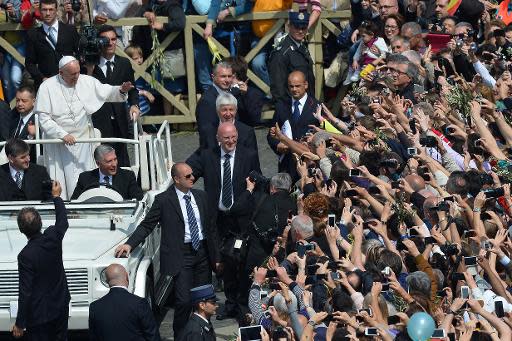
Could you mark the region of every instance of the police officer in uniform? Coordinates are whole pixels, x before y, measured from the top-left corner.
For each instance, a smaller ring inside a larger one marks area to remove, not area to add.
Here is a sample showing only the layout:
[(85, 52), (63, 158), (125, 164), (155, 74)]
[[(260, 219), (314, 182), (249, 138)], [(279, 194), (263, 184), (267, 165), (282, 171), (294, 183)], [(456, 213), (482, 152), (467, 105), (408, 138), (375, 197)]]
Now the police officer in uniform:
[(293, 71), (298, 70), (303, 72), (309, 85), (308, 93), (314, 96), (314, 90), (315, 80), (313, 72), (313, 61), (309, 53), (305, 40), (309, 19), (309, 14), (305, 12), (289, 12), (289, 33), (275, 48), (271, 53), (268, 65), (270, 78), (270, 86), (272, 97), (276, 101), (289, 98), (287, 86), (288, 75)]
[(181, 334), (179, 341), (216, 341), (216, 336), (210, 318), (214, 315), (218, 306), (217, 303), (218, 299), (216, 297), (213, 285), (209, 284), (190, 289), (190, 294), (191, 304), (193, 305), (194, 311)]

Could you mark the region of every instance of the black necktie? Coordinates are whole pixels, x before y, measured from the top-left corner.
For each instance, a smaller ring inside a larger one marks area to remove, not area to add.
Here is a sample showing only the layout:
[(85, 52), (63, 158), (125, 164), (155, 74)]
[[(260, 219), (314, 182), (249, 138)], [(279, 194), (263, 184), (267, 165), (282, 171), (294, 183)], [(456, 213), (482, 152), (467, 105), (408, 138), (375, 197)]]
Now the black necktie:
[(110, 185), (110, 180), (109, 176), (105, 175), (103, 178), (104, 182), (106, 185)]
[(231, 167), (230, 162), (231, 154), (225, 154), (224, 157), (225, 159), (223, 165), (223, 175), (222, 192), (222, 196), (221, 200), (223, 205), (228, 209), (232, 206), (232, 192), (231, 171)]
[(21, 117), (18, 124), (18, 125), (15, 132), (15, 137), (19, 137), (19, 136), (21, 132), (21, 128), (23, 123), (23, 119)]
[(107, 61), (106, 64), (106, 78), (109, 79), (110, 79), (113, 71), (112, 69), (113, 65), (113, 62), (109, 61)]

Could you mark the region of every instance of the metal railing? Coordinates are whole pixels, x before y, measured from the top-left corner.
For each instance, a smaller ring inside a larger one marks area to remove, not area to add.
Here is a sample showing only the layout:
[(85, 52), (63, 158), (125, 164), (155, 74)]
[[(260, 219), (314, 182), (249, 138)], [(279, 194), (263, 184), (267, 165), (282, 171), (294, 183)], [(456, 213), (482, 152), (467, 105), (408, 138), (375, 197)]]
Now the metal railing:
[[(184, 100), (182, 96), (173, 94), (166, 89), (161, 81), (153, 80), (149, 71), (155, 61), (156, 53), (154, 52), (146, 59), (142, 65), (138, 65), (132, 61), (132, 65), (135, 75), (135, 79), (142, 78), (149, 83), (153, 83), (156, 91), (162, 95), (179, 113), (165, 116), (142, 116), (143, 124), (160, 124), (166, 121), (170, 123), (192, 123), (196, 122), (195, 112), (198, 99), (196, 85), (196, 77), (194, 65), (194, 58), (186, 58), (186, 73), (188, 92), (188, 99)], [(316, 25), (309, 30), (309, 50), (314, 64), (316, 98), (322, 98), (323, 76), (323, 59), (322, 46), (324, 42), (324, 32), (328, 31), (336, 35), (341, 32), (339, 27), (330, 20), (349, 20), (351, 14), (349, 10), (342, 11), (323, 11)], [(268, 42), (285, 26), (288, 14), (285, 10), (278, 12), (267, 12), (249, 13), (233, 18), (226, 18), (225, 22), (237, 22), (270, 19), (277, 20), (274, 25), (244, 57), (249, 64)], [(194, 56), (194, 33), (202, 37), (205, 30), (199, 25), (206, 22), (207, 16), (187, 16), (184, 32), (184, 52), (186, 56)], [(149, 24), (145, 18), (125, 18), (117, 20), (110, 20), (106, 23), (116, 27), (127, 26), (144, 26)], [(24, 65), (24, 57), (0, 35), (0, 45), (19, 62)], [(268, 94), (270, 90), (268, 85), (249, 69), (247, 76), (259, 89)], [(160, 44), (160, 48), (165, 49), (181, 32), (172, 32)], [(0, 31), (23, 30), (19, 24), (6, 23), (0, 25)], [(222, 57), (230, 56), (229, 50), (214, 38), (212, 38)], [(264, 120), (272, 117), (274, 111), (266, 111), (263, 115)], [(116, 53), (121, 56), (129, 58), (123, 50), (118, 47)], [(168, 23), (168, 17), (157, 17), (157, 22)]]

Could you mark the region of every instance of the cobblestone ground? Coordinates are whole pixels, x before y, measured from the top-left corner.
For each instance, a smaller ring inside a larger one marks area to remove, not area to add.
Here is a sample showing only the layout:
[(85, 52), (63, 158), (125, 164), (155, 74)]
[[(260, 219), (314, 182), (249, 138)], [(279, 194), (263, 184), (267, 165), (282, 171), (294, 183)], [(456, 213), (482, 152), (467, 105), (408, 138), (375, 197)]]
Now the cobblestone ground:
[[(180, 132), (172, 135), (172, 147), (174, 162), (183, 161), (198, 147), (198, 135), (194, 132)], [(267, 128), (261, 128), (256, 130), (259, 149), (260, 162), (263, 174), (266, 176), (273, 176), (277, 171), (277, 158), (268, 145), (266, 140)], [(236, 321), (231, 319), (222, 321), (218, 321), (213, 318), (213, 322), (218, 340), (229, 340), (233, 339), (238, 327)], [(174, 340), (172, 333), (173, 309), (168, 309), (160, 325), (160, 331), (162, 339), (166, 341)], [(84, 341), (88, 340), (87, 331), (83, 332), (75, 332), (70, 334), (68, 339), (71, 341)], [(14, 340), (8, 333), (0, 333), (0, 341), (7, 340)], [(223, 293), (217, 293), (220, 299), (220, 303), (223, 303), (225, 298)], [(198, 188), (203, 188), (201, 179), (196, 186)]]

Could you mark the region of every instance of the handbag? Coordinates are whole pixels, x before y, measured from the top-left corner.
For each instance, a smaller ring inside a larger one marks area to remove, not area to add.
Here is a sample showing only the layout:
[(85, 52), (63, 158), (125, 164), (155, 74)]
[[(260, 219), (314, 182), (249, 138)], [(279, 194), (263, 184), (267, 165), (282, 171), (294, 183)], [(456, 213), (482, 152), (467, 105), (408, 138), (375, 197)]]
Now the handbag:
[(182, 77), (186, 75), (186, 70), (185, 59), (184, 55), (183, 48), (180, 49), (164, 51), (163, 54), (164, 55), (163, 62), (161, 65), (161, 73), (163, 78), (172, 79)]

